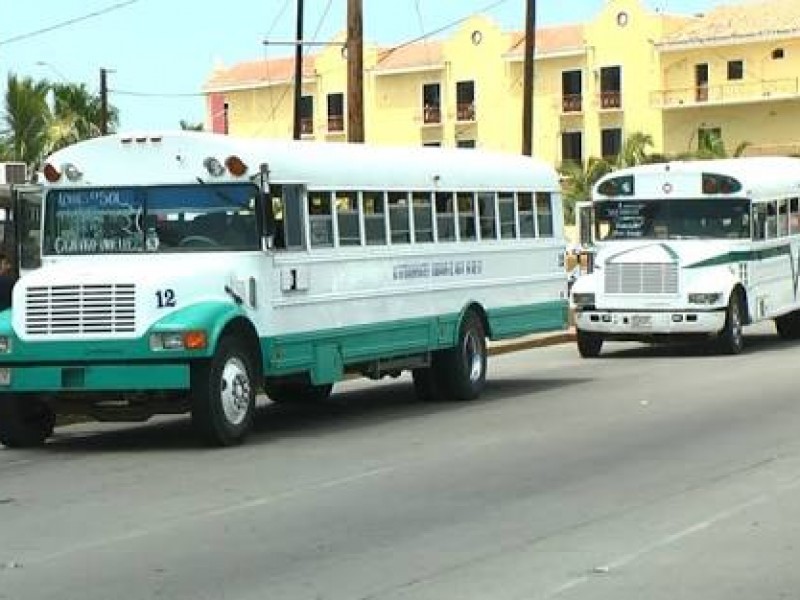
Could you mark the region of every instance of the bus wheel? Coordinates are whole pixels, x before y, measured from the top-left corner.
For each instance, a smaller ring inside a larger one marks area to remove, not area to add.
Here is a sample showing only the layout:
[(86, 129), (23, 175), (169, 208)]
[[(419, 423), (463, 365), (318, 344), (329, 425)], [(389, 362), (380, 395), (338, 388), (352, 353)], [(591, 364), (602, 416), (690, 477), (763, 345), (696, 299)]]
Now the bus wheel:
[(277, 404), (310, 404), (322, 402), (330, 396), (333, 386), (332, 384), (315, 385), (311, 383), (309, 375), (305, 374), (297, 376), (275, 377), (265, 378), (264, 389), (270, 400)]
[(793, 312), (780, 316), (775, 319), (776, 329), (779, 336), (784, 339), (790, 340), (800, 338), (800, 311), (793, 311)]
[(210, 359), (193, 364), (191, 375), (192, 413), (193, 424), (205, 441), (212, 445), (225, 446), (236, 444), (242, 441), (251, 427), (255, 410), (255, 393), (252, 358), (242, 345), (231, 336), (221, 338), (214, 356)]
[(470, 311), (465, 316), (460, 325), (457, 346), (434, 354), (433, 367), (433, 375), (441, 387), (444, 398), (449, 400), (464, 401), (473, 400), (479, 396), (485, 385), (487, 366), (487, 349), (483, 323), (476, 313)]
[(578, 351), (581, 357), (586, 358), (595, 358), (599, 356), (603, 345), (603, 338), (599, 335), (595, 333), (585, 331), (578, 329), (576, 335)]
[(56, 420), (55, 414), (51, 407), (44, 401), (35, 397), (11, 395), (0, 398), (0, 442), (9, 448), (21, 448), (41, 446), (52, 435)]
[(730, 355), (739, 354), (743, 348), (743, 330), (742, 307), (738, 295), (735, 293), (731, 295), (726, 312), (725, 324), (719, 334), (717, 341), (718, 348), (721, 353)]

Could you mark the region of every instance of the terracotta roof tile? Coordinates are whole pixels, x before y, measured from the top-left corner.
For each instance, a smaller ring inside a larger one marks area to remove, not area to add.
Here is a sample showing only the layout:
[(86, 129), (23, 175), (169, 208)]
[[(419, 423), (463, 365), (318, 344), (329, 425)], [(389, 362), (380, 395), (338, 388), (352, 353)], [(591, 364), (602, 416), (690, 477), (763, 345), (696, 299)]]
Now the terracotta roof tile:
[[(536, 55), (542, 55), (552, 54), (584, 48), (584, 25), (564, 25), (551, 27), (537, 28), (536, 33)], [(525, 32), (513, 32), (511, 46), (508, 52), (511, 56), (524, 53)]]
[(427, 40), (414, 43), (396, 49), (388, 48), (378, 50), (378, 60), (376, 70), (391, 70), (440, 65), (444, 63), (443, 52), (443, 42)]
[[(215, 90), (233, 87), (250, 86), (287, 81), (293, 78), (294, 72), (294, 57), (266, 60), (259, 60), (243, 62), (227, 68), (218, 68), (214, 70), (205, 85), (206, 90)], [(303, 59), (303, 77), (313, 77), (315, 66), (315, 56), (306, 54)]]
[(665, 37), (658, 45), (664, 46), (694, 44), (762, 36), (789, 36), (800, 35), (800, 0), (751, 0), (731, 5), (721, 6), (696, 19), (692, 23)]

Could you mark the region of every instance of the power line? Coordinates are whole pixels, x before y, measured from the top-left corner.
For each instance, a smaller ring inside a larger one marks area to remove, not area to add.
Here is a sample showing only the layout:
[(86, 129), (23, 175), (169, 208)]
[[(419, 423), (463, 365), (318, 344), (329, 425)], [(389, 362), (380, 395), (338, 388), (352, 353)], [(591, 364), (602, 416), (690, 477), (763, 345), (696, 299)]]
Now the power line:
[(205, 96), (204, 92), (171, 93), (145, 92), (114, 89), (109, 89), (109, 93), (126, 96), (145, 97), (173, 98), (192, 97), (198, 97)]
[(5, 45), (27, 39), (62, 28), (114, 11), (135, 3), (140, 0), (126, 0), (102, 9), (43, 28), (15, 36), (4, 40), (0, 40), (0, 45)]

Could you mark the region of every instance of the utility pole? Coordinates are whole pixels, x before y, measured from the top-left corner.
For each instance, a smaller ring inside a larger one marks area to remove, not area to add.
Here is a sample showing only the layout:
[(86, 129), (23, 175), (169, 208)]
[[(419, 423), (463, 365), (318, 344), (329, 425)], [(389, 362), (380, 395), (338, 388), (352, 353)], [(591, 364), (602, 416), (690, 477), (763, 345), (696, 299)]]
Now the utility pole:
[(526, 0), (527, 4), (526, 11), (525, 43), (524, 56), (523, 99), (523, 108), (522, 155), (532, 156), (533, 147), (533, 119), (534, 77), (535, 38), (536, 24), (536, 0)]
[(365, 142), (363, 99), (363, 13), (362, 0), (348, 0), (347, 9), (347, 40), (348, 86), (347, 101), (348, 125), (348, 142), (361, 143)]
[(108, 100), (107, 77), (107, 69), (103, 68), (100, 68), (100, 121), (99, 126), (101, 135), (105, 136), (108, 132)]
[(302, 85), (302, 77), (303, 69), (302, 65), (303, 51), (303, 0), (297, 0), (296, 42), (295, 49), (294, 94), (294, 102), (293, 139), (297, 140), (301, 139), (302, 128), (301, 117)]

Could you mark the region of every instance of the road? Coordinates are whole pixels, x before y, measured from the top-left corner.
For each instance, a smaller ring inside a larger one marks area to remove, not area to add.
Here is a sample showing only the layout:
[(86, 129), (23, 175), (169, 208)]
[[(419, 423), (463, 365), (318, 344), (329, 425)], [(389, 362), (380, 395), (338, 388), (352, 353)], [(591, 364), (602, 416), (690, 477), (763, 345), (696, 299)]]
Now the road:
[(486, 394), (477, 402), (458, 404), (416, 403), (408, 379), (343, 383), (326, 406), (301, 409), (262, 407), (254, 434), (243, 447), (215, 451), (197, 447), (186, 419), (168, 419), (136, 426), (89, 424), (64, 427), (44, 449), (33, 451), (0, 450), (0, 600), (186, 599), (199, 600), (539, 600), (754, 600), (800, 598), (800, 396), (796, 387), (800, 343), (780, 342), (767, 327), (750, 330), (744, 355), (725, 358), (692, 348), (654, 348), (632, 344), (607, 345), (601, 360), (580, 360), (573, 345), (555, 346), (493, 357)]

